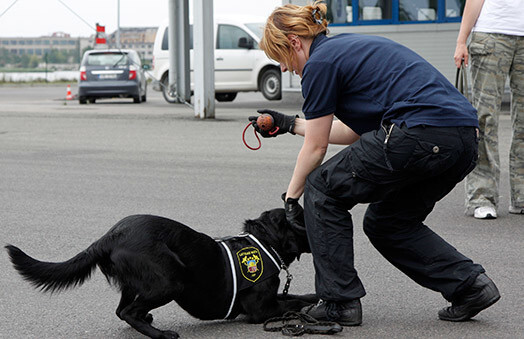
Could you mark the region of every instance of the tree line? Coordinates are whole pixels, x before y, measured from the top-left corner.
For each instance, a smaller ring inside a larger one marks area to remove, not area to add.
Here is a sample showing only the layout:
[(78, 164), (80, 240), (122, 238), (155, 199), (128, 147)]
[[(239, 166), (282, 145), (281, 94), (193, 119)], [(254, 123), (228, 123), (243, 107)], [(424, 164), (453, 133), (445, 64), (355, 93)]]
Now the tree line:
[(0, 48), (0, 67), (25, 68), (38, 68), (39, 65), (47, 63), (48, 64), (79, 64), (81, 56), (85, 50), (81, 54), (77, 51), (73, 50), (68, 51), (64, 50), (52, 49), (48, 52), (42, 55), (34, 55), (25, 54), (21, 55), (15, 54), (4, 48)]

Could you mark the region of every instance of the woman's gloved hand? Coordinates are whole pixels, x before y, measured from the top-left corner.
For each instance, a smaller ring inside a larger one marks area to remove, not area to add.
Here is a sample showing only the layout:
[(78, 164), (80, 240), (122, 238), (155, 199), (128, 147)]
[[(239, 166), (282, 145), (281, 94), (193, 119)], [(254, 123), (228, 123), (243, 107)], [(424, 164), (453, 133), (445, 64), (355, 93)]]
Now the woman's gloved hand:
[[(288, 133), (295, 134), (293, 131), (295, 124), (295, 119), (299, 116), (286, 115), (282, 113), (275, 111), (267, 109), (261, 109), (256, 111), (261, 114), (268, 114), (272, 116), (273, 120), (274, 126), (271, 130), (267, 131), (261, 130), (257, 124), (257, 120), (259, 116), (251, 116), (248, 118), (251, 122), (257, 132), (261, 135), (266, 138), (271, 137), (275, 137), (278, 135)], [(279, 129), (275, 132), (274, 132), (277, 127)]]
[(304, 219), (304, 211), (302, 207), (299, 203), (299, 199), (291, 198), (286, 198), (286, 193), (283, 193), (281, 197), (284, 202), (284, 205), (286, 217), (287, 220), (295, 230), (302, 232), (306, 232), (305, 224)]

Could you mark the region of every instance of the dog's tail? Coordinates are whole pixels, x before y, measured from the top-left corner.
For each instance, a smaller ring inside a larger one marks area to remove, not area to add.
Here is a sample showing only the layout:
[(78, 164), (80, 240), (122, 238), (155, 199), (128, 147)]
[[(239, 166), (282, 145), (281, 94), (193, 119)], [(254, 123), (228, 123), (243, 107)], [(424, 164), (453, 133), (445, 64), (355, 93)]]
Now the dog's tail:
[(15, 246), (9, 245), (5, 246), (7, 250), (11, 261), (15, 269), (28, 281), (36, 288), (40, 288), (44, 292), (57, 292), (83, 284), (91, 275), (101, 257), (92, 246), (68, 260), (63, 262), (42, 262), (31, 257)]

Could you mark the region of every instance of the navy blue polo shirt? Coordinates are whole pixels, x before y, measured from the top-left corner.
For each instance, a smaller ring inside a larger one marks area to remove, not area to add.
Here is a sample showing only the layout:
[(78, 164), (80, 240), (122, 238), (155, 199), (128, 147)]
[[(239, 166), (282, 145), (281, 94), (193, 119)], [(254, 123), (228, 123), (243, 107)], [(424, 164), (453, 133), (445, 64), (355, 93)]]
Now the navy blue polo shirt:
[(420, 56), (404, 46), (385, 38), (358, 34), (342, 34), (330, 37), (321, 34), (315, 38), (309, 51), (310, 55), (303, 70), (302, 85), (302, 94), (305, 99), (302, 109), (306, 119), (312, 119), (334, 113), (336, 117), (359, 134), (378, 129), (382, 121), (389, 121), (399, 125), (404, 123), (409, 127), (424, 125), (447, 127), (456, 126), (479, 126), (476, 111), (464, 96), (435, 68)]

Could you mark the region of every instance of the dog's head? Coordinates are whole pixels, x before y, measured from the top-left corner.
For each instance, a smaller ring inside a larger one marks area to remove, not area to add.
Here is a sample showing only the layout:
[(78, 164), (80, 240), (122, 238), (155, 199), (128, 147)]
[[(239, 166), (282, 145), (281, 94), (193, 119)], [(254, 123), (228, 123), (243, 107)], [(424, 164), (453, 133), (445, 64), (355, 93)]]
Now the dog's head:
[(270, 245), (277, 251), (286, 265), (299, 258), (302, 253), (311, 253), (305, 229), (298, 228), (294, 228), (287, 222), (284, 209), (276, 208), (262, 213), (259, 218), (255, 219), (246, 220), (244, 224), (244, 231), (251, 233), (261, 240)]

